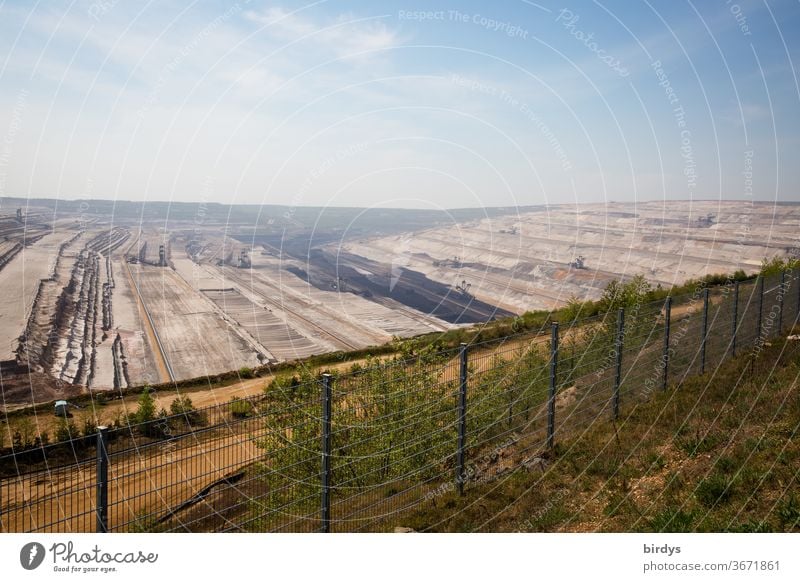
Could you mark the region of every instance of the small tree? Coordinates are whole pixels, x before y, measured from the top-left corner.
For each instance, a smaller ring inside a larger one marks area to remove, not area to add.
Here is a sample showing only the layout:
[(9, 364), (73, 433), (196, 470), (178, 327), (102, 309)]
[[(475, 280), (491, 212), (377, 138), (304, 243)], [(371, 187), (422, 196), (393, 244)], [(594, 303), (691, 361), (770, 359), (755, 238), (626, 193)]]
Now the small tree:
[(55, 432), (55, 436), (56, 442), (66, 442), (78, 437), (79, 433), (78, 429), (72, 421), (65, 418), (60, 418)]
[(133, 421), (138, 424), (143, 424), (153, 421), (156, 417), (156, 404), (149, 387), (146, 387), (140, 395), (137, 401), (138, 405), (138, 408), (134, 415)]
[(97, 423), (95, 417), (91, 414), (87, 414), (83, 419), (83, 435), (87, 437), (94, 436), (97, 432)]
[(576, 296), (572, 295), (565, 306), (561, 308), (559, 314), (559, 319), (561, 323), (569, 324), (579, 319), (592, 315), (591, 311), (593, 307), (592, 302), (582, 301)]
[(130, 417), (130, 423), (137, 425), (136, 428), (139, 433), (146, 436), (155, 436), (158, 431), (156, 424), (157, 409), (155, 400), (151, 393), (150, 387), (146, 387), (137, 399), (138, 409)]
[(29, 417), (25, 416), (19, 422), (16, 427), (19, 434), (22, 448), (28, 448), (33, 446), (34, 440), (38, 432), (33, 422)]
[(181, 417), (189, 424), (200, 424), (204, 423), (206, 418), (204, 414), (197, 410), (194, 406), (189, 396), (184, 395), (174, 399), (170, 405), (170, 415)]
[(180, 396), (175, 398), (170, 405), (170, 413), (173, 415), (183, 415), (188, 414), (196, 410), (195, 409), (190, 397), (188, 396)]
[(607, 285), (599, 302), (602, 311), (612, 312), (622, 307), (628, 308), (642, 303), (646, 301), (652, 289), (650, 283), (645, 279), (643, 275), (637, 275), (625, 283), (613, 280)]

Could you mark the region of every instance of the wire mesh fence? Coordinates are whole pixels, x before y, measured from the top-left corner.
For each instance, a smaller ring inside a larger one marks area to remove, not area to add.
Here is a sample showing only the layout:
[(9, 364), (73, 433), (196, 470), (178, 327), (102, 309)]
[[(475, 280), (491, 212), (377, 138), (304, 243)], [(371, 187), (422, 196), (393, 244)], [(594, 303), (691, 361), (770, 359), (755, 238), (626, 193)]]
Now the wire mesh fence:
[(408, 358), (368, 359), (347, 371), (274, 379), (261, 395), (198, 409), (174, 410), (144, 424), (126, 420), (92, 435), (53, 444), (16, 448), (0, 457), (0, 529), (7, 532), (174, 531), (343, 532), (392, 530), (403, 512), (434, 501), (441, 493), (462, 490), (507, 473), (506, 450), (540, 455), (560, 439), (616, 417), (621, 411), (692, 375), (712, 373), (724, 359), (756, 350), (765, 342), (791, 330), (800, 316), (800, 273), (794, 271), (646, 303), (628, 305), (588, 318), (556, 324), (551, 328), (448, 349), (428, 348)]

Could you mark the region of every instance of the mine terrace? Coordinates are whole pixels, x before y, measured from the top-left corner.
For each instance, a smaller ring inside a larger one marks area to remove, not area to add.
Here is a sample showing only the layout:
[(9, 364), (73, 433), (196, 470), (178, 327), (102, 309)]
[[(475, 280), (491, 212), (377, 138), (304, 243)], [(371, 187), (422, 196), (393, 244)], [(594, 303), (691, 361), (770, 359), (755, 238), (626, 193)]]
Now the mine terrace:
[(181, 203), (71, 202), (4, 198), (0, 207), (0, 354), (5, 406), (9, 409), (92, 391), (105, 391), (206, 376), (240, 368), (279, 363), (318, 354), (376, 346), (400, 338), (486, 322), (531, 310), (557, 308), (572, 299), (597, 299), (609, 281), (643, 274), (652, 284), (666, 287), (711, 273), (756, 272), (764, 259), (794, 253), (800, 220), (800, 205), (718, 202), (676, 202), (620, 203), (457, 210), (442, 212), (390, 209), (307, 208)]

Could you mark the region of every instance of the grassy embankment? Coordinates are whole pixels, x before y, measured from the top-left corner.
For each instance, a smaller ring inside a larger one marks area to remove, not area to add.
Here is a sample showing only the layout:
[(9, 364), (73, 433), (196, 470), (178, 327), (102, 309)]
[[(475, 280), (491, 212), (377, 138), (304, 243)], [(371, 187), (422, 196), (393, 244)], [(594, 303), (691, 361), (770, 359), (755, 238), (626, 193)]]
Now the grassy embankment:
[(590, 531), (623, 532), (631, 531), (734, 532), (800, 531), (800, 389), (800, 341), (777, 339), (767, 343), (761, 352), (751, 351), (702, 376), (694, 377), (655, 395), (650, 401), (623, 410), (618, 422), (600, 421), (582, 434), (563, 437), (542, 465), (529, 470), (516, 458), (516, 468), (507, 476), (469, 488), (463, 498), (451, 491), (428, 501), (412, 514), (402, 517), (402, 524), (418, 531)]

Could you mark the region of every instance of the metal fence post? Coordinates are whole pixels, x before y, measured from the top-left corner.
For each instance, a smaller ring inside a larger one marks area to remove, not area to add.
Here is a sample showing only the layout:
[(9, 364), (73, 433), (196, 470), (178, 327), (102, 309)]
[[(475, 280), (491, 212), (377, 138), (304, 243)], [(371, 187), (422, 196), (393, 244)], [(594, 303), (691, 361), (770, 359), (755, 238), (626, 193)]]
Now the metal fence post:
[(738, 314), (739, 292), (740, 283), (738, 280), (734, 282), (734, 294), (732, 316), (732, 338), (731, 342), (732, 356), (736, 357), (738, 322)]
[(783, 327), (783, 320), (784, 302), (786, 290), (786, 274), (785, 270), (781, 270), (780, 285), (778, 295), (778, 336), (782, 335)]
[(467, 390), (468, 366), (468, 349), (466, 343), (460, 343), (460, 367), (459, 386), (458, 409), (458, 434), (457, 447), (456, 470), (456, 481), (460, 495), (464, 495), (465, 466), (466, 430)]
[(702, 327), (701, 350), (701, 362), (700, 373), (702, 376), (705, 372), (706, 354), (706, 348), (708, 333), (708, 320), (709, 298), (709, 289), (705, 287), (703, 297), (703, 308)]
[(330, 374), (322, 374), (322, 461), (321, 482), (322, 486), (321, 497), (321, 532), (326, 533), (330, 532), (330, 524), (331, 520), (330, 511), (331, 454), (331, 422), (332, 400), (332, 378)]
[(662, 390), (666, 390), (668, 381), (668, 374), (670, 350), (670, 338), (671, 312), (672, 296), (667, 296), (665, 303), (665, 323), (664, 340), (663, 363), (663, 369)]
[(555, 406), (557, 383), (557, 371), (559, 343), (559, 323), (553, 322), (551, 328), (551, 349), (550, 372), (548, 399), (548, 409), (547, 432), (546, 445), (548, 449), (552, 449), (554, 445), (555, 421)]
[[(800, 320), (800, 270), (794, 268), (793, 272), (792, 283), (797, 289), (797, 294), (796, 309), (794, 315), (794, 319), (790, 318), (791, 326), (794, 327)], [(790, 289), (792, 288), (790, 284)]]
[(613, 398), (613, 417), (615, 421), (619, 415), (620, 394), (620, 390), (622, 375), (622, 359), (624, 328), (624, 321), (625, 313), (624, 308), (620, 308), (618, 312), (617, 327), (617, 332), (615, 340), (615, 376)]
[(98, 426), (96, 438), (96, 533), (108, 533), (108, 467), (109, 463), (108, 446), (108, 428), (105, 426)]
[(759, 295), (758, 308), (757, 331), (757, 339), (756, 341), (758, 345), (762, 341), (763, 329), (763, 310), (764, 288), (764, 275), (759, 275), (758, 293)]
[(514, 393), (513, 386), (510, 386), (508, 392), (509, 392), (508, 415), (507, 422), (510, 429), (513, 424), (513, 413), (514, 397)]
[(797, 325), (800, 321), (800, 268), (796, 268), (794, 273), (795, 275), (794, 279), (797, 285), (797, 305), (795, 306), (794, 319), (794, 324)]

